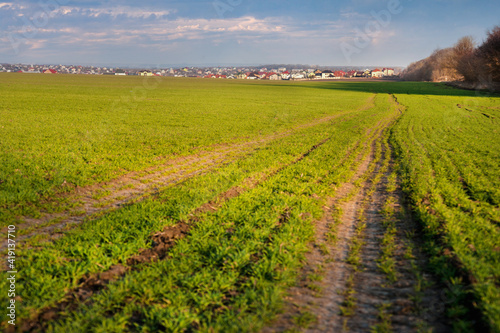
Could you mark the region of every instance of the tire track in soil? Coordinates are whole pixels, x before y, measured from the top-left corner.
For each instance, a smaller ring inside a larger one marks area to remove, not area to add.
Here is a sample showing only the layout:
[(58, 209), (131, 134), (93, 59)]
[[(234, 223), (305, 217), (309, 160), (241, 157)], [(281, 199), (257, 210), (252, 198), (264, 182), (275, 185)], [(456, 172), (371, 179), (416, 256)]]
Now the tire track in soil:
[(141, 270), (144, 264), (159, 260), (167, 260), (169, 250), (181, 239), (189, 235), (190, 230), (194, 227), (199, 220), (199, 215), (208, 212), (215, 212), (227, 201), (251, 189), (290, 166), (299, 162), (331, 139), (329, 136), (312, 147), (293, 161), (274, 170), (257, 180), (248, 178), (241, 183), (245, 185), (245, 189), (236, 186), (221, 194), (215, 199), (202, 205), (195, 210), (188, 221), (179, 221), (176, 225), (166, 227), (161, 231), (152, 235), (152, 248), (143, 250), (138, 254), (127, 259), (126, 264), (117, 264), (102, 272), (82, 277), (78, 287), (68, 292), (62, 299), (54, 305), (32, 314), (30, 318), (23, 321), (20, 327), (20, 332), (43, 332), (47, 327), (47, 322), (59, 319), (62, 314), (75, 310), (83, 304), (90, 302), (92, 296), (104, 290), (109, 283), (116, 281), (124, 276), (131, 270), (136, 271)]
[[(313, 127), (340, 118), (350, 118), (358, 112), (366, 110), (373, 106), (375, 95), (371, 95), (360, 109), (345, 112), (312, 121), (308, 123), (299, 125), (291, 129), (256, 140), (252, 141), (217, 147), (213, 150), (171, 160), (161, 165), (152, 167), (142, 171), (133, 172), (108, 182), (79, 188), (73, 193), (65, 196), (75, 202), (81, 202), (78, 207), (59, 213), (46, 213), (39, 218), (23, 217), (23, 222), (17, 225), (17, 230), (31, 230), (23, 234), (18, 232), (17, 241), (19, 245), (33, 236), (44, 234), (49, 236), (43, 241), (51, 241), (65, 234), (61, 229), (67, 230), (95, 217), (117, 209), (124, 205), (143, 199), (167, 187), (172, 186), (193, 177), (207, 173), (222, 165), (227, 164), (252, 153), (255, 149), (272, 141), (292, 135), (299, 130)], [(3, 240), (0, 244), (0, 251), (4, 251), (7, 247), (7, 242)], [(99, 198), (99, 192), (108, 191), (109, 195)]]
[[(380, 315), (380, 307), (385, 306), (385, 315), (392, 331), (397, 332), (414, 332), (431, 328), (433, 332), (450, 332), (451, 328), (446, 323), (441, 289), (437, 285), (432, 276), (424, 272), (423, 267), (427, 265), (426, 257), (419, 251), (418, 241), (407, 236), (415, 233), (417, 227), (409, 215), (404, 212), (404, 199), (400, 188), (391, 196), (397, 200), (392, 206), (398, 214), (396, 221), (397, 232), (394, 243), (395, 247), (394, 259), (397, 279), (394, 283), (390, 282), (387, 277), (380, 269), (377, 261), (380, 257), (383, 236), (386, 230), (383, 225), (384, 215), (381, 213), (389, 195), (387, 191), (388, 178), (392, 171), (391, 165), (377, 185), (376, 190), (370, 198), (366, 212), (367, 222), (363, 237), (364, 245), (361, 255), (363, 269), (355, 273), (354, 286), (355, 296), (357, 300), (356, 308), (353, 316), (348, 319), (347, 330), (355, 332), (366, 332), (376, 325), (381, 324)], [(419, 282), (415, 275), (416, 271), (423, 276)], [(406, 256), (409, 244), (411, 257)], [(422, 291), (416, 291), (420, 286)]]
[[(62, 213), (48, 214), (38, 219), (25, 218), (23, 223), (17, 226), (18, 230), (33, 228), (31, 232), (24, 234), (19, 234), (17, 238), (18, 244), (34, 236), (42, 234), (50, 234), (49, 240), (53, 240), (65, 233), (59, 229), (68, 229), (102, 214), (118, 209), (127, 204), (141, 200), (167, 187), (177, 184), (190, 178), (204, 174), (224, 164), (229, 163), (235, 159), (235, 154), (240, 157), (249, 153), (250, 149), (244, 150), (229, 149), (221, 151), (206, 153), (201, 156), (190, 156), (171, 164), (160, 170), (142, 177), (131, 175), (124, 176), (117, 180), (106, 184), (78, 190), (78, 198), (83, 204), (76, 209), (85, 212), (73, 217), (74, 210)], [(106, 203), (94, 196), (104, 189), (113, 193), (105, 198)], [(4, 241), (0, 249), (3, 250), (7, 247)]]
[[(354, 196), (349, 202), (341, 203), (341, 201), (350, 195), (355, 188), (354, 182), (360, 178), (367, 170), (374, 157), (375, 145), (382, 132), (377, 123), (376, 129), (367, 131), (371, 136), (367, 145), (369, 152), (365, 158), (363, 150), (356, 158), (356, 162), (360, 163), (353, 177), (344, 183), (337, 189), (335, 197), (328, 200), (324, 207), (325, 212), (322, 219), (316, 223), (315, 241), (305, 259), (306, 265), (303, 269), (298, 285), (289, 289), (283, 314), (269, 326), (263, 329), (261, 333), (282, 332), (296, 329), (295, 320), (306, 312), (315, 314), (318, 319), (316, 326), (318, 332), (338, 332), (342, 327), (341, 321), (338, 315), (343, 297), (336, 292), (345, 288), (349, 274), (348, 265), (345, 261), (349, 251), (349, 244), (355, 229), (356, 211), (362, 200), (362, 192)], [(322, 295), (318, 295), (309, 288), (307, 276), (316, 272), (320, 266), (325, 272), (322, 283)], [(338, 205), (343, 211), (342, 223), (336, 227), (336, 243), (332, 245), (328, 235), (331, 226), (336, 224), (335, 218), (330, 212)], [(328, 254), (322, 250), (326, 245)]]
[[(388, 331), (401, 332), (416, 332), (420, 329), (431, 328), (436, 332), (449, 332), (450, 328), (444, 321), (444, 310), (441, 290), (436, 285), (428, 286), (416, 296), (417, 283), (411, 260), (405, 257), (405, 248), (407, 244), (415, 245), (413, 265), (418, 266), (425, 280), (433, 282), (431, 276), (425, 273), (422, 268), (426, 265), (426, 257), (419, 251), (414, 240), (406, 237), (408, 231), (412, 231), (417, 228), (407, 215), (397, 221), (396, 251), (394, 258), (397, 264), (398, 281), (391, 285), (385, 274), (378, 268), (377, 263), (381, 253), (381, 240), (385, 230), (382, 225), (383, 217), (380, 213), (387, 197), (386, 190), (387, 180), (390, 170), (386, 171), (372, 196), (367, 196), (368, 189), (382, 165), (382, 161), (378, 161), (369, 178), (362, 184), (359, 192), (346, 202), (355, 187), (353, 183), (365, 174), (374, 160), (377, 141), (381, 142), (383, 135), (382, 131), (377, 131), (377, 138), (371, 142), (369, 156), (362, 161), (351, 180), (343, 184), (337, 191), (335, 197), (328, 200), (323, 219), (318, 222), (316, 228), (316, 239), (310, 252), (306, 256), (306, 263), (297, 286), (291, 288), (285, 303), (284, 313), (268, 327), (261, 331), (265, 333), (291, 331), (318, 332), (369, 332), (377, 324), (381, 324), (380, 309), (381, 304), (390, 304), (385, 314), (390, 321)], [(351, 242), (355, 236), (359, 212), (365, 208), (366, 226), (362, 238), (364, 243), (361, 253), (362, 270), (358, 272), (347, 262)], [(355, 292), (356, 306), (352, 317), (341, 316), (341, 307), (345, 305), (347, 292), (351, 288)], [(314, 284), (320, 288), (310, 288), (309, 275), (324, 272), (322, 281)], [(396, 193), (397, 200), (395, 206), (399, 207), (404, 203), (400, 188)], [(335, 226), (336, 240), (333, 244), (328, 235), (332, 226)], [(342, 213), (340, 219), (334, 215), (339, 208)], [(307, 322), (299, 322), (300, 317), (309, 318)], [(353, 288), (348, 280), (354, 275)], [(391, 147), (383, 147), (382, 154)]]

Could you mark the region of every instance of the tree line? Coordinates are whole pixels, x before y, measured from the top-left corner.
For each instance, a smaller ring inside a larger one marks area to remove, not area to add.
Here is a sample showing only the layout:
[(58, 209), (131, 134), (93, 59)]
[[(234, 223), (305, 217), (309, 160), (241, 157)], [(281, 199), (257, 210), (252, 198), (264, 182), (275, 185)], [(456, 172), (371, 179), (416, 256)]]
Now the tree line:
[(402, 73), (402, 78), (406, 80), (417, 81), (461, 81), (472, 84), (476, 87), (490, 87), (500, 82), (500, 26), (496, 26), (492, 30), (488, 31), (486, 39), (479, 47), (471, 36), (467, 36), (460, 39), (453, 47), (435, 50), (429, 57), (413, 63), (408, 66)]

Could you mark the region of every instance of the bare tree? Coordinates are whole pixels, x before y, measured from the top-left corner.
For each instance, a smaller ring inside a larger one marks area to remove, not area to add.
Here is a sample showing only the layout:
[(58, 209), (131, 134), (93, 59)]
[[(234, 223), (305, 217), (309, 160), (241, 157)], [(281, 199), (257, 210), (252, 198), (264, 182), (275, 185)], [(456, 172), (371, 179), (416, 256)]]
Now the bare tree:
[(460, 39), (452, 48), (440, 49), (435, 50), (429, 57), (413, 63), (408, 66), (402, 74), (402, 76), (405, 80), (424, 81), (449, 81), (462, 80), (476, 84), (488, 81), (500, 82), (500, 26), (495, 26), (488, 34), (487, 40), (480, 47), (476, 48), (476, 44), (474, 40), (471, 36), (467, 36)]
[(492, 80), (496, 82), (500, 82), (500, 26), (495, 26), (492, 30), (488, 32), (488, 36), (486, 41), (479, 47), (477, 51), (477, 55), (481, 58), (487, 75), (491, 75)]
[(458, 79), (462, 79), (466, 81), (476, 81), (477, 75), (475, 66), (478, 64), (475, 60), (475, 56), (476, 44), (474, 40), (471, 36), (467, 36), (461, 38), (454, 46), (447, 60), (446, 65), (450, 70), (454, 72)]
[(452, 48), (448, 48), (444, 49), (436, 49), (429, 57), (409, 65), (407, 69), (403, 72), (402, 76), (405, 80), (420, 81), (452, 81), (458, 79), (459, 77), (455, 68), (450, 63), (454, 52)]

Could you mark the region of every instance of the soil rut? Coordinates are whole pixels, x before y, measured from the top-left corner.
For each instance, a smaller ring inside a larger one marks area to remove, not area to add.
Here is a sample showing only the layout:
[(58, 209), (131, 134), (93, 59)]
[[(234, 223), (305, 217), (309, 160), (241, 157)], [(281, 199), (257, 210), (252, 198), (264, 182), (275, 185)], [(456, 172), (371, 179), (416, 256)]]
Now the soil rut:
[[(416, 332), (420, 331), (449, 332), (450, 328), (444, 319), (444, 310), (441, 290), (430, 275), (425, 272), (426, 258), (420, 251), (415, 235), (416, 226), (409, 215), (405, 213), (403, 195), (399, 188), (391, 194), (388, 193), (388, 178), (392, 171), (389, 161), (376, 158), (376, 149), (380, 156), (391, 156), (385, 152), (391, 148), (387, 143), (383, 144), (384, 132), (378, 130), (367, 148), (369, 152), (365, 159), (359, 154), (356, 172), (350, 181), (343, 184), (336, 192), (336, 196), (328, 201), (323, 219), (317, 222), (315, 242), (306, 257), (306, 264), (298, 284), (290, 289), (285, 303), (284, 312), (268, 327), (261, 331), (266, 333), (292, 331), (317, 332)], [(391, 280), (386, 272), (380, 268), (386, 230), (383, 212), (389, 195), (392, 196), (391, 206), (395, 211), (395, 232), (394, 251), (390, 259), (395, 263), (392, 273), (396, 275), (396, 281)], [(351, 256), (356, 243), (362, 245), (357, 258), (361, 264), (353, 264)], [(354, 183), (358, 180), (363, 180), (357, 192)], [(390, 122), (383, 127), (390, 128)], [(333, 241), (331, 235), (333, 229), (334, 234)]]
[[(331, 332), (337, 331), (340, 321), (338, 317), (339, 307), (343, 299), (337, 292), (345, 286), (349, 273), (346, 261), (349, 249), (349, 241), (352, 237), (355, 227), (354, 223), (356, 216), (356, 211), (362, 200), (362, 194), (358, 193), (348, 202), (342, 203), (355, 189), (354, 182), (360, 178), (367, 170), (374, 156), (376, 138), (380, 137), (381, 129), (369, 129), (367, 134), (372, 136), (367, 144), (368, 154), (360, 153), (356, 158), (355, 164), (359, 165), (353, 177), (338, 188), (334, 198), (330, 198), (324, 208), (325, 213), (322, 219), (316, 225), (316, 239), (305, 260), (308, 264), (304, 267), (299, 284), (289, 290), (289, 295), (286, 299), (285, 312), (270, 326), (261, 331), (265, 333), (292, 330), (297, 328), (296, 322), (307, 313), (313, 313), (318, 321), (316, 325), (318, 331)], [(343, 210), (343, 222), (336, 229), (336, 241), (332, 245), (329, 235), (331, 228), (337, 221), (331, 212), (336, 209), (336, 204)], [(311, 289), (311, 285), (308, 277), (321, 271), (325, 272), (320, 294), (315, 290)]]
[(83, 276), (80, 280), (78, 287), (70, 291), (58, 302), (55, 305), (42, 309), (23, 322), (20, 330), (23, 332), (37, 332), (44, 331), (48, 321), (57, 319), (65, 313), (77, 309), (80, 305), (88, 302), (93, 295), (105, 289), (108, 284), (124, 276), (131, 270), (141, 270), (144, 264), (154, 261), (167, 259), (169, 250), (181, 239), (189, 235), (190, 230), (195, 226), (199, 219), (199, 215), (204, 213), (217, 211), (226, 201), (238, 196), (246, 190), (253, 188), (270, 177), (278, 173), (287, 167), (297, 163), (305, 158), (312, 152), (320, 147), (330, 140), (330, 138), (326, 138), (313, 146), (307, 151), (297, 157), (294, 161), (275, 170), (271, 170), (267, 175), (258, 179), (249, 179), (242, 181), (245, 185), (245, 190), (239, 187), (234, 187), (221, 194), (215, 199), (202, 205), (195, 210), (188, 221), (180, 221), (176, 224), (172, 226), (167, 226), (161, 231), (151, 235), (152, 244), (151, 248), (141, 250), (138, 254), (128, 258), (124, 264), (117, 264), (102, 272)]

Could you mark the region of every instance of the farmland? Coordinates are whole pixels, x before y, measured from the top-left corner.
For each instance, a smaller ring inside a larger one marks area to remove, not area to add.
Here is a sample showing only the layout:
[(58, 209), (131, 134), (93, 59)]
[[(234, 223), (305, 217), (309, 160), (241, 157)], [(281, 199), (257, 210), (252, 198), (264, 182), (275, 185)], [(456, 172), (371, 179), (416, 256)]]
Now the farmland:
[[(0, 75), (0, 221), (4, 236), (13, 224), (16, 229), (17, 308), (15, 329), (3, 317), (2, 324), (6, 331), (92, 332), (273, 331), (331, 330), (372, 331), (500, 331), (500, 163), (500, 99), (497, 95), (454, 89), (441, 84), (393, 82), (261, 82), (155, 78), (22, 75), (7, 73)], [(8, 304), (8, 280), (1, 281), (1, 304)], [(7, 257), (7, 243), (2, 239), (2, 254)]]

